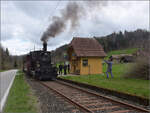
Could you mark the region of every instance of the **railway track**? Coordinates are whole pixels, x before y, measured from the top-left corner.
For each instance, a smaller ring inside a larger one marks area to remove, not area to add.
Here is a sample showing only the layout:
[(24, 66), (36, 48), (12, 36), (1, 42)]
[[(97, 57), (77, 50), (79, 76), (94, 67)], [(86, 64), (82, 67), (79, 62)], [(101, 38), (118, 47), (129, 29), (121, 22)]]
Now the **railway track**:
[(69, 102), (76, 106), (79, 109), (84, 112), (96, 113), (97, 112), (121, 113), (133, 113), (137, 112), (141, 113), (142, 112), (146, 112), (148, 113), (149, 111), (143, 108), (138, 107), (133, 105), (118, 101), (112, 99), (108, 97), (103, 96), (96, 93), (90, 92), (74, 86), (70, 84), (60, 81), (56, 80), (58, 81), (44, 82), (40, 82), (41, 84), (54, 91), (63, 97)]

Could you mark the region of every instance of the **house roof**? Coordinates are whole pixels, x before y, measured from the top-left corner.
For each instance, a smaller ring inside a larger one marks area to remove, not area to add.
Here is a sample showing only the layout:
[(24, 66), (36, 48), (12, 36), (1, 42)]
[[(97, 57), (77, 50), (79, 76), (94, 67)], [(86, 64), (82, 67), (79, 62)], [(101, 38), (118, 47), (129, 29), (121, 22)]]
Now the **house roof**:
[(69, 47), (73, 47), (73, 48), (75, 52), (78, 57), (89, 56), (94, 57), (92, 56), (97, 57), (105, 57), (106, 55), (106, 54), (103, 49), (101, 45), (99, 43), (95, 38), (88, 38), (74, 37), (70, 44), (69, 43)]

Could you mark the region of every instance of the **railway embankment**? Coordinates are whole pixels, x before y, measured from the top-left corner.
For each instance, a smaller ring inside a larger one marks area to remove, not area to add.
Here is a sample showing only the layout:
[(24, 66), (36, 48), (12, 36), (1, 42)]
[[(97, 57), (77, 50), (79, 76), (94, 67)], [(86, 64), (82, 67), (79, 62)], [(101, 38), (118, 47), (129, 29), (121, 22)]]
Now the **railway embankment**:
[(60, 76), (64, 81), (73, 83), (80, 86), (90, 88), (90, 89), (105, 93), (106, 94), (118, 97), (123, 99), (128, 100), (132, 102), (137, 103), (141, 105), (145, 105), (148, 106), (149, 104), (150, 96), (149, 83), (150, 81), (148, 80), (133, 78), (125, 78), (124, 76), (129, 69), (130, 71), (131, 66), (135, 65), (132, 63), (126, 63), (124, 64), (114, 64), (112, 69), (114, 77), (112, 79), (111, 76), (107, 79), (106, 75), (104, 74), (106, 71), (106, 65), (103, 65), (103, 74), (95, 75), (82, 75), (68, 76), (70, 75), (64, 76)]
[(39, 82), (43, 85), (49, 89), (52, 90), (63, 97), (67, 100), (71, 102), (73, 104), (79, 107), (79, 109), (85, 112), (95, 113), (96, 112), (115, 112), (119, 113), (132, 112), (130, 113), (137, 112), (149, 112), (149, 110), (147, 110), (139, 106), (129, 103), (124, 102), (120, 100), (117, 100), (113, 98), (111, 98), (105, 95), (100, 94), (93, 91), (88, 90), (84, 88), (78, 87), (72, 84), (73, 83), (68, 83), (58, 80), (54, 81), (48, 82)]
[(5, 113), (13, 113), (30, 112), (34, 112), (38, 113), (39, 110), (38, 109), (37, 99), (34, 95), (31, 89), (31, 88), (26, 81), (25, 77), (23, 72), (19, 71), (18, 71), (15, 78), (9, 94), (7, 100), (4, 110)]
[(71, 80), (63, 79), (64, 78), (59, 78), (57, 79), (65, 82), (73, 84), (80, 87), (89, 89), (97, 92), (102, 93), (109, 96), (114, 96), (119, 98), (123, 100), (123, 99), (129, 101), (134, 102), (135, 105), (136, 103), (140, 105), (149, 106), (149, 104), (150, 100), (147, 98), (142, 97), (130, 94), (117, 91), (110, 89), (99, 87), (92, 85), (91, 85), (84, 83), (79, 82)]

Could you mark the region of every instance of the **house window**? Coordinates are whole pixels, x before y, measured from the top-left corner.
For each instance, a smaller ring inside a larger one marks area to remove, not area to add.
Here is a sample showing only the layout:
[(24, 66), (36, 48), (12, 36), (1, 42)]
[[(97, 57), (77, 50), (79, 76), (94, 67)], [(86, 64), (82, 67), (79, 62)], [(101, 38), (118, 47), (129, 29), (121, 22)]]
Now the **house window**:
[(83, 66), (88, 66), (88, 59), (84, 59), (82, 63)]

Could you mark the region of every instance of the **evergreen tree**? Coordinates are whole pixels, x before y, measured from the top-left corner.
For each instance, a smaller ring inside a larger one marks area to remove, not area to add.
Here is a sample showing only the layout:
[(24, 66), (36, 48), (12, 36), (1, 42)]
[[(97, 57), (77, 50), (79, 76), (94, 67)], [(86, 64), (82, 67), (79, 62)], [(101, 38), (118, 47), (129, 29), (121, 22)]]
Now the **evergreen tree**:
[(132, 32), (124, 31), (124, 35), (121, 31), (118, 33), (113, 33), (104, 37), (93, 37), (96, 38), (98, 40), (103, 47), (105, 52), (107, 52), (113, 50), (121, 49), (132, 48), (144, 48), (147, 44), (148, 46), (148, 40), (150, 40), (150, 32), (145, 30), (139, 29), (135, 30), (137, 31), (130, 31)]
[(17, 62), (15, 59), (14, 64), (14, 68), (17, 68), (18, 67)]
[(6, 50), (6, 55), (9, 56), (9, 51), (7, 47)]

